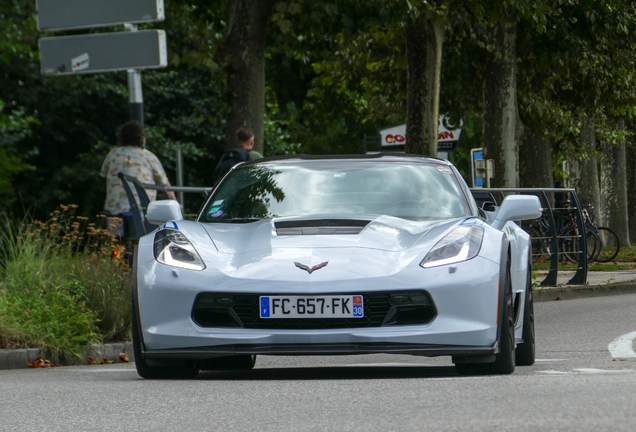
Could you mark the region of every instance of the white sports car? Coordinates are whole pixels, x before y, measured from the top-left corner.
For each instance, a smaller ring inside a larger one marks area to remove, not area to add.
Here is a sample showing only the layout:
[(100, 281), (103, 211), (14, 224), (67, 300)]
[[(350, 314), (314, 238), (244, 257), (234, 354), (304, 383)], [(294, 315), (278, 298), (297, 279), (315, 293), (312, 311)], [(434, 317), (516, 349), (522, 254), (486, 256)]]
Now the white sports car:
[(451, 162), (418, 156), (375, 155), (338, 157), (291, 156), (265, 159), (236, 165), (213, 190), (195, 221), (183, 220), (177, 201), (152, 201), (147, 210), (147, 220), (162, 227), (140, 239), (134, 258), (133, 337), (137, 372), (144, 378), (193, 377), (201, 370), (252, 369), (257, 355), (323, 355), (389, 353), (425, 356), (451, 356), (459, 374), (509, 374), (516, 366), (534, 363), (534, 329), (529, 236), (512, 221), (538, 218), (542, 212), (537, 196), (509, 195), (495, 213), (487, 214), (478, 208), (464, 180)]

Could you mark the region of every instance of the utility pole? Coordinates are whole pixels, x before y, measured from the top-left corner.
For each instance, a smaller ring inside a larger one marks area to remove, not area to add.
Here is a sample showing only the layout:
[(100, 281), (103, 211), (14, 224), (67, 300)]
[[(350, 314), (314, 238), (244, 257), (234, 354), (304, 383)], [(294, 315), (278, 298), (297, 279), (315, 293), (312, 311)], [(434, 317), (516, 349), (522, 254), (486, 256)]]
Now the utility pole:
[[(127, 69), (128, 79), (130, 120), (136, 120), (144, 124), (143, 96), (141, 75), (141, 71), (137, 69)], [(124, 26), (127, 31), (136, 32), (137, 30), (137, 24), (130, 24), (126, 23)]]

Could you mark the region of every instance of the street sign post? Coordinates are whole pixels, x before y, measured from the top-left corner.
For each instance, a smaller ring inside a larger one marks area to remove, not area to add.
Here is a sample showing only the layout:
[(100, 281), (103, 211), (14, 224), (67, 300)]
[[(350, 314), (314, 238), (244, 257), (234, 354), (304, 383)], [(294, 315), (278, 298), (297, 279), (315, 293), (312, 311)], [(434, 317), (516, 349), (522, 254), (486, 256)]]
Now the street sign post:
[(36, 0), (38, 15), (38, 28), (42, 31), (55, 31), (85, 29), (109, 26), (124, 25), (126, 32), (42, 38), (39, 43), (41, 58), (41, 71), (43, 75), (56, 76), (117, 71), (126, 70), (128, 74), (131, 119), (143, 122), (143, 102), (140, 70), (167, 67), (166, 38), (164, 30), (137, 31), (137, 24), (161, 21), (165, 19), (163, 0)]
[(138, 24), (165, 20), (163, 0), (40, 0), (36, 0), (36, 5), (38, 12), (38, 30), (43, 31), (53, 31), (82, 29), (99, 27), (120, 25), (126, 23)]
[[(167, 52), (166, 35), (163, 30), (137, 31), (137, 24), (164, 21), (164, 9), (163, 0), (35, 0), (38, 13), (38, 27), (40, 31), (56, 31), (86, 29), (109, 26), (124, 25), (126, 31), (122, 32), (41, 38), (39, 44), (42, 75), (55, 76), (107, 72), (126, 70), (128, 74), (130, 119), (144, 123), (141, 77), (141, 70), (167, 67)], [(180, 150), (178, 147), (178, 186), (182, 186)]]
[(133, 69), (144, 69), (161, 68), (167, 66), (167, 53), (166, 36), (163, 30), (138, 31), (43, 38), (39, 39), (39, 45), (41, 61), (41, 71), (43, 75), (63, 75), (104, 72)]

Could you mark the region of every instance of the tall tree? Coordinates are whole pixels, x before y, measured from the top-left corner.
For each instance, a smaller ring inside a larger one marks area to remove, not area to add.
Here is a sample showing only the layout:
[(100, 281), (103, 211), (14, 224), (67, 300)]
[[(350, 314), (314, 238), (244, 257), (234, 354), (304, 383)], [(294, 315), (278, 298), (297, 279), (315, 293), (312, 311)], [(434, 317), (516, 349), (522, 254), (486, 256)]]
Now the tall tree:
[(519, 141), (519, 183), (520, 187), (529, 188), (551, 188), (554, 184), (554, 180), (552, 166), (552, 154), (550, 141), (538, 133), (531, 134), (526, 127), (522, 137)]
[(483, 126), (484, 158), (495, 160), (495, 177), (491, 182), (492, 187), (518, 187), (519, 147), (517, 141), (517, 101), (516, 78), (517, 69), (516, 38), (517, 28), (516, 24), (502, 20), (491, 29), (491, 35), (494, 47), (492, 51), (485, 49), (485, 57), (483, 97), (484, 105)]
[(448, 1), (437, 0), (431, 10), (411, 14), (406, 20), (405, 33), (408, 68), (407, 107), (406, 136), (407, 134), (406, 152), (437, 157), (437, 148), (441, 67), (444, 28), (446, 21)]
[(575, 189), (579, 197), (589, 200), (594, 209), (595, 222), (598, 226), (604, 223), (602, 218), (598, 167), (598, 162), (596, 156), (596, 136), (592, 120), (588, 120), (583, 123), (580, 133), (581, 153), (579, 157), (573, 158), (570, 162), (570, 186)]
[[(627, 210), (627, 180), (625, 140), (620, 138), (617, 143), (603, 142), (602, 147), (601, 172), (601, 191), (603, 220), (606, 225), (616, 232), (621, 245), (626, 247), (630, 247), (629, 225), (628, 221), (629, 217)], [(621, 119), (618, 123), (618, 131), (625, 131), (625, 122)]]
[[(532, 53), (517, 54), (517, 35), (519, 27), (532, 27), (533, 37), (539, 38), (545, 29), (546, 15), (551, 13), (548, 1), (511, 0), (504, 2), (488, 2), (480, 1), (464, 2), (450, 13), (449, 45), (451, 49), (444, 61), (450, 64), (442, 91), (444, 108), (459, 117), (472, 110), (482, 110), (482, 135), (485, 157), (495, 161), (495, 177), (490, 184), (496, 187), (513, 187), (519, 185), (519, 159), (520, 143), (527, 139), (532, 140), (523, 148), (532, 154), (535, 144), (545, 144), (543, 129), (532, 127), (526, 130), (519, 105), (518, 90), (518, 80), (523, 71), (518, 71), (517, 64), (521, 58)], [(541, 161), (549, 160), (549, 150), (543, 149)], [(544, 171), (549, 173), (545, 178), (551, 176), (550, 162)], [(530, 175), (525, 166), (523, 171)]]
[(627, 213), (632, 216), (628, 218), (628, 222), (630, 242), (636, 243), (636, 166), (636, 148), (632, 143), (628, 143), (626, 150), (627, 196)]
[[(618, 207), (615, 200), (601, 201), (598, 172), (596, 162), (597, 148), (591, 141), (618, 143), (616, 128), (610, 126), (617, 123), (619, 118), (630, 118), (633, 114), (633, 107), (636, 102), (634, 87), (634, 75), (632, 71), (636, 56), (633, 49), (634, 43), (636, 8), (632, 2), (621, 0), (580, 0), (575, 3), (553, 1), (553, 6), (557, 12), (549, 15), (544, 38), (529, 38), (527, 28), (523, 40), (523, 51), (530, 53), (527, 59), (522, 57), (521, 68), (524, 72), (522, 82), (523, 115), (532, 119), (536, 130), (540, 130), (540, 126), (556, 145), (554, 150), (561, 157), (580, 160), (570, 162), (572, 183), (580, 188), (579, 195), (590, 199), (600, 219), (610, 213), (602, 207), (608, 204), (615, 206), (610, 212), (623, 213), (621, 220), (627, 221), (626, 206)], [(625, 180), (626, 175), (605, 175), (612, 190), (623, 188), (612, 183)], [(624, 164), (611, 165), (612, 171), (620, 171)]]
[(227, 73), (228, 99), (228, 115), (226, 127), (226, 149), (235, 147), (235, 135), (237, 130), (242, 127), (249, 127), (254, 131), (255, 139), (255, 150), (263, 153), (265, 95), (265, 56), (267, 23), (273, 11), (274, 0), (227, 0), (225, 7), (225, 21), (227, 25), (224, 37), (215, 55), (215, 61), (226, 69)]

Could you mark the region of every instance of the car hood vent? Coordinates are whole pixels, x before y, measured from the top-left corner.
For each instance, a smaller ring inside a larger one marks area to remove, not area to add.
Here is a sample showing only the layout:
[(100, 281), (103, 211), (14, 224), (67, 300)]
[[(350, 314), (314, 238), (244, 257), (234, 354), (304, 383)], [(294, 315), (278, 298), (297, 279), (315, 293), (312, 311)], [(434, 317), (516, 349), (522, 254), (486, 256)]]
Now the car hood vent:
[(307, 235), (357, 235), (372, 221), (364, 220), (330, 219), (318, 219), (316, 220), (280, 221), (275, 223), (276, 231), (278, 236)]

